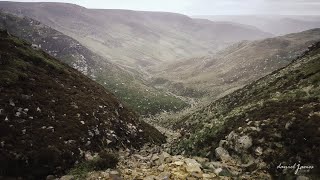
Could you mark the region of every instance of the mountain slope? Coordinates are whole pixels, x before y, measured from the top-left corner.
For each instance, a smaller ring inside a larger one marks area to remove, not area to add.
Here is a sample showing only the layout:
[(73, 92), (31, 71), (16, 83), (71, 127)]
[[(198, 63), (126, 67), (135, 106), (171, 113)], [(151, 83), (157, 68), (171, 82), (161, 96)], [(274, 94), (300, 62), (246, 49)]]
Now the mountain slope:
[(118, 101), (115, 96), (96, 83), (75, 70), (62, 63), (40, 50), (34, 50), (31, 45), (10, 35), (4, 31), (0, 31), (0, 38), (0, 140), (1, 144), (0, 153), (0, 176), (27, 177), (31, 179), (37, 179), (42, 178), (49, 174), (58, 174), (63, 173), (77, 162), (82, 161), (86, 152), (96, 153), (104, 149), (139, 147), (148, 142), (162, 142), (165, 138), (156, 129), (141, 121), (136, 114)]
[(111, 60), (102, 57), (94, 53), (82, 45), (77, 41), (35, 20), (26, 17), (22, 18), (1, 12), (0, 13), (0, 28), (9, 30), (8, 32), (32, 43), (36, 45), (58, 59), (81, 72), (102, 85), (112, 92), (124, 102), (143, 115), (150, 114), (155, 114), (164, 111), (175, 111), (183, 108), (188, 105), (181, 100), (172, 96), (165, 92), (160, 91), (150, 86), (148, 86), (142, 74), (133, 69), (120, 67), (109, 61)]
[(105, 57), (109, 57), (114, 61), (124, 66), (137, 67), (142, 67), (194, 56), (209, 54), (229, 44), (242, 40), (251, 40), (269, 37), (272, 35), (247, 26), (227, 23), (216, 23), (211, 21), (205, 20), (192, 19), (186, 16), (180, 14), (157, 12), (143, 12), (124, 10), (109, 10), (89, 9), (71, 4), (55, 3), (31, 3), (9, 2), (0, 2), (2, 9), (11, 13), (27, 16), (37, 20), (58, 30), (65, 34), (74, 38), (93, 51)]
[(288, 15), (271, 15), (267, 16), (247, 15), (241, 15), (235, 16), (229, 15), (225, 16), (221, 15), (222, 16), (199, 16), (196, 18), (201, 18), (208, 19), (214, 21), (223, 21), (239, 23), (253, 26), (276, 35), (282, 35), (304, 31), (309, 29), (320, 28), (319, 16), (315, 15)]
[(222, 159), (222, 161), (236, 161), (238, 165), (242, 168), (242, 173), (262, 170), (266, 170), (275, 176), (284, 177), (291, 179), (295, 176), (294, 172), (297, 168), (284, 170), (276, 167), (280, 164), (287, 166), (298, 164), (310, 167), (310, 171), (300, 170), (297, 175), (302, 174), (313, 177), (319, 177), (320, 171), (317, 165), (320, 163), (318, 157), (320, 155), (318, 150), (320, 134), (320, 113), (320, 42), (315, 45), (308, 48), (310, 49), (291, 64), (264, 77), (216, 101), (212, 102), (209, 106), (202, 108), (190, 113), (182, 118), (177, 120), (174, 126), (177, 129), (182, 129), (185, 135), (180, 143), (174, 151), (179, 152), (185, 151), (187, 154), (207, 156), (213, 159)]
[[(159, 78), (166, 79), (161, 82), (154, 81), (153, 85), (171, 86), (171, 84), (180, 83), (182, 87), (189, 88), (189, 92), (194, 92), (188, 94), (184, 93), (183, 95), (193, 96), (199, 94), (203, 94), (207, 93), (214, 98), (220, 97), (264, 76), (269, 73), (288, 64), (311, 44), (320, 40), (320, 29), (314, 29), (298, 33), (255, 41), (244, 41), (230, 46), (219, 52), (214, 56), (210, 56), (195, 58), (152, 69), (153, 72), (157, 73)], [(165, 80), (173, 81), (168, 83)], [(175, 89), (173, 86), (171, 89)]]

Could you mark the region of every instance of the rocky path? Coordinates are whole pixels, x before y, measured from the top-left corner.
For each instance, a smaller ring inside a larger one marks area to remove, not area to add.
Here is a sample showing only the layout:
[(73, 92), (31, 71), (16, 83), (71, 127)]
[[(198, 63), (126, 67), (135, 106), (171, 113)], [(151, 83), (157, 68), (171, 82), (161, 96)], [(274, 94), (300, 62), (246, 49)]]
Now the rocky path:
[[(241, 174), (241, 167), (236, 165), (233, 161), (218, 162), (210, 161), (206, 158), (194, 157), (188, 157), (181, 155), (170, 155), (167, 151), (169, 148), (171, 142), (180, 137), (179, 133), (158, 126), (157, 128), (168, 137), (167, 143), (160, 146), (150, 145), (146, 145), (140, 150), (133, 151), (128, 149), (119, 151), (119, 161), (117, 169), (111, 170), (91, 172), (87, 175), (87, 180), (166, 180), (196, 180), (201, 179), (205, 180), (218, 179), (234, 179), (235, 175), (239, 179), (254, 179), (258, 178), (269, 179), (270, 177), (266, 175), (256, 174), (258, 175), (250, 174)], [(59, 180), (71, 180), (73, 176), (64, 176)]]

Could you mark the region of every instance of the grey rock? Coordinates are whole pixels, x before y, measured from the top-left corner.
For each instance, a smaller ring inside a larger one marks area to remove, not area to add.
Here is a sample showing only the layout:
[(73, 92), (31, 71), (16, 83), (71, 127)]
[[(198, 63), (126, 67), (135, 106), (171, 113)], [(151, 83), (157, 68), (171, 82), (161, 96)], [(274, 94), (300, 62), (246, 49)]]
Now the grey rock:
[(217, 176), (218, 175), (222, 172), (222, 168), (218, 168), (214, 170), (214, 172)]
[(255, 154), (259, 156), (261, 156), (263, 153), (263, 149), (261, 147), (257, 147), (255, 150)]
[(217, 158), (223, 161), (228, 161), (232, 158), (231, 157), (228, 152), (228, 151), (221, 147), (219, 147), (215, 149), (215, 154)]
[(161, 163), (166, 162), (172, 162), (171, 155), (166, 152), (161, 152), (163, 153), (159, 156), (160, 160)]
[(295, 179), (298, 180), (309, 180), (310, 178), (303, 176), (299, 176)]
[(55, 180), (56, 179), (55, 176), (52, 175), (48, 175), (46, 178), (46, 180)]
[(288, 130), (292, 124), (292, 122), (287, 122), (285, 125), (285, 129)]
[(237, 152), (241, 152), (246, 150), (252, 146), (252, 138), (246, 135), (245, 136), (241, 136), (237, 141), (235, 147), (235, 149)]
[(114, 170), (109, 173), (112, 175), (119, 175), (119, 172)]
[(161, 173), (156, 177), (160, 180), (169, 180), (171, 175), (171, 173), (169, 172), (163, 172)]
[(227, 137), (227, 141), (231, 141), (237, 138), (239, 136), (233, 131), (230, 133), (229, 134)]
[(162, 163), (162, 165), (160, 165), (157, 169), (162, 172), (163, 172), (165, 167)]
[(148, 176), (143, 179), (145, 180), (156, 180), (157, 179), (156, 176), (152, 175), (150, 176)]
[(219, 145), (219, 147), (225, 147), (223, 146), (227, 145), (228, 141), (224, 140), (220, 140)]
[(201, 167), (201, 166), (196, 160), (187, 158), (186, 160), (185, 158), (186, 167), (186, 171), (190, 173), (196, 172), (200, 172), (198, 173), (202, 172)]

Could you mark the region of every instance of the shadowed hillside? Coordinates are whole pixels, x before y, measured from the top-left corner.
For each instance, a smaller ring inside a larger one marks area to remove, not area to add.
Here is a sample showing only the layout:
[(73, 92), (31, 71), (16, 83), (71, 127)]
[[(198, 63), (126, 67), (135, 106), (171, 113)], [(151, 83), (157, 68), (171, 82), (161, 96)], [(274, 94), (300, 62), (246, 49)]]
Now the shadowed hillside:
[(116, 99), (114, 95), (107, 91), (101, 86), (83, 75), (40, 50), (34, 50), (31, 45), (10, 35), (1, 30), (0, 35), (0, 138), (1, 145), (0, 152), (0, 174), (6, 176), (19, 176), (37, 179), (53, 173), (58, 174), (63, 173), (77, 162), (82, 161), (86, 152), (95, 153), (105, 149), (113, 149), (129, 147), (140, 148), (145, 142), (163, 142), (164, 136), (154, 128), (139, 120), (137, 115)]

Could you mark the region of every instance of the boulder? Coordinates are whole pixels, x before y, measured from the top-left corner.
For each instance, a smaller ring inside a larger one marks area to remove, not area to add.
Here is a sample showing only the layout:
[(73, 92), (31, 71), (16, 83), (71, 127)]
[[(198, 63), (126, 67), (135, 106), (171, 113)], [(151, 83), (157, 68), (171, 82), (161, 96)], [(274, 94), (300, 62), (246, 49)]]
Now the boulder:
[(196, 160), (187, 158), (186, 160), (185, 158), (186, 167), (186, 171), (189, 173), (194, 173), (199, 172), (197, 173), (202, 173), (201, 166)]
[(165, 165), (163, 164), (161, 165), (160, 165), (157, 169), (162, 172), (164, 171)]
[(151, 161), (155, 161), (159, 159), (159, 156), (157, 154), (153, 154), (151, 160)]
[(152, 175), (150, 176), (148, 176), (143, 179), (145, 180), (156, 180), (157, 179), (156, 176)]
[(156, 177), (160, 180), (170, 180), (171, 173), (169, 172), (163, 172), (161, 173)]
[(214, 173), (217, 175), (219, 175), (222, 171), (224, 169), (220, 168), (218, 168), (214, 170)]
[(237, 139), (237, 141), (235, 145), (235, 149), (237, 152), (241, 152), (245, 151), (252, 146), (252, 138), (246, 135), (244, 135)]
[(224, 162), (229, 161), (231, 160), (231, 156), (229, 155), (228, 151), (221, 147), (219, 147), (215, 149), (215, 154), (217, 158)]
[(143, 160), (142, 161), (146, 160), (146, 158), (138, 154), (135, 154), (132, 156), (139, 160)]
[(162, 152), (160, 156), (159, 157), (161, 163), (166, 163), (164, 162), (168, 163), (172, 162), (171, 155), (166, 152)]
[(299, 176), (295, 179), (298, 180), (308, 180), (311, 179), (305, 176)]
[(255, 150), (255, 154), (258, 156), (261, 156), (263, 153), (263, 149), (261, 147), (257, 147)]
[(46, 180), (55, 180), (56, 179), (55, 176), (52, 175), (48, 175), (46, 178)]
[(70, 180), (74, 179), (74, 176), (72, 175), (64, 175), (66, 176), (62, 176), (59, 180)]
[(182, 161), (177, 161), (172, 164), (175, 164), (177, 166), (181, 166), (185, 163)]

